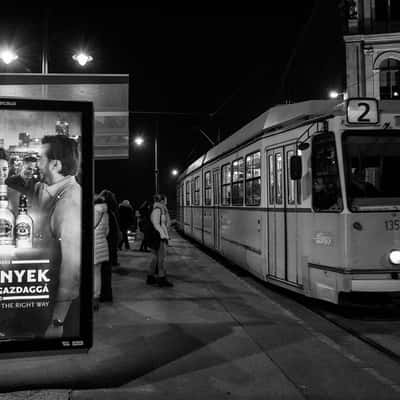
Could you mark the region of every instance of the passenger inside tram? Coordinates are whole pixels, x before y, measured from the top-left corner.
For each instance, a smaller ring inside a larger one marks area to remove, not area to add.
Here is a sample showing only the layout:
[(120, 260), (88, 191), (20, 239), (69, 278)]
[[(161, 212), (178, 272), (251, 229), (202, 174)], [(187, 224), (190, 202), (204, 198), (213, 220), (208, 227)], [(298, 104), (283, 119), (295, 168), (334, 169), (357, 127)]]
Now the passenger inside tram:
[(333, 182), (328, 182), (328, 177), (319, 176), (314, 179), (313, 188), (313, 208), (318, 211), (332, 211), (336, 210), (341, 209), (342, 203), (340, 193), (338, 189), (338, 185)]
[(371, 183), (366, 179), (366, 173), (365, 169), (358, 168), (353, 171), (351, 176), (350, 191), (350, 197), (378, 197), (380, 194), (379, 190)]

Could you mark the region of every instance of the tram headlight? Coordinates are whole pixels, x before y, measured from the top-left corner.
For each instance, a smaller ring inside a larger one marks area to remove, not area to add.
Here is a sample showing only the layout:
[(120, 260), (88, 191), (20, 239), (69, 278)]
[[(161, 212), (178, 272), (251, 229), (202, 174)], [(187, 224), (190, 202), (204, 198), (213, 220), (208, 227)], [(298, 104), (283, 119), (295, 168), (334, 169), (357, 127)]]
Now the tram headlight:
[(400, 250), (392, 250), (389, 254), (389, 259), (391, 263), (395, 265), (399, 265), (400, 263)]

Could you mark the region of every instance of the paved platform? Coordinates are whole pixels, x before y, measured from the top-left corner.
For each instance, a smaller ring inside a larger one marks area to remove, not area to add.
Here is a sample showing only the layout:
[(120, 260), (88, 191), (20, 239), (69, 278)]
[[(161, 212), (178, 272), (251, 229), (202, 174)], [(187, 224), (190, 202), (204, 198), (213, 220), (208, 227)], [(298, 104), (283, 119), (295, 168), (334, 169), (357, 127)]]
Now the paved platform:
[[(270, 292), (260, 283), (254, 286), (247, 283), (184, 239), (174, 233), (170, 244), (167, 265), (174, 288), (162, 288), (147, 286), (145, 280), (150, 254), (130, 250), (120, 252), (120, 266), (113, 271), (114, 304), (102, 304), (94, 319), (94, 345), (88, 354), (62, 355), (0, 360), (0, 400), (7, 399), (191, 399), (395, 399), (400, 399), (400, 365), (339, 329), (295, 302), (275, 292)], [(265, 289), (258, 290), (257, 285)]]

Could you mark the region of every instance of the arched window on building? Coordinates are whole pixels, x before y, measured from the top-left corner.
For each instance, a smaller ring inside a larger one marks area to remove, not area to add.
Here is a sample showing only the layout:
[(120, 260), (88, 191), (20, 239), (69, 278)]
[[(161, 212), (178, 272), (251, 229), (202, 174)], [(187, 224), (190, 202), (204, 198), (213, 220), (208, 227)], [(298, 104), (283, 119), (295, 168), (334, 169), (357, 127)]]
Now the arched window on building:
[(389, 58), (381, 62), (379, 69), (380, 69), (380, 98), (385, 99), (400, 98), (400, 60)]

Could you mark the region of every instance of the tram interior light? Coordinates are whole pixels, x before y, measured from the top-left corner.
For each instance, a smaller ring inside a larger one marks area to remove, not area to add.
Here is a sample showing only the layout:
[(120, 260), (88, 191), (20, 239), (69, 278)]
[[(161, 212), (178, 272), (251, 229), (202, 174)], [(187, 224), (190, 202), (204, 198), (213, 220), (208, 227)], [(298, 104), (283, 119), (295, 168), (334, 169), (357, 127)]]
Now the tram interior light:
[(400, 263), (400, 251), (398, 250), (392, 250), (389, 255), (389, 259), (392, 264), (399, 265)]

